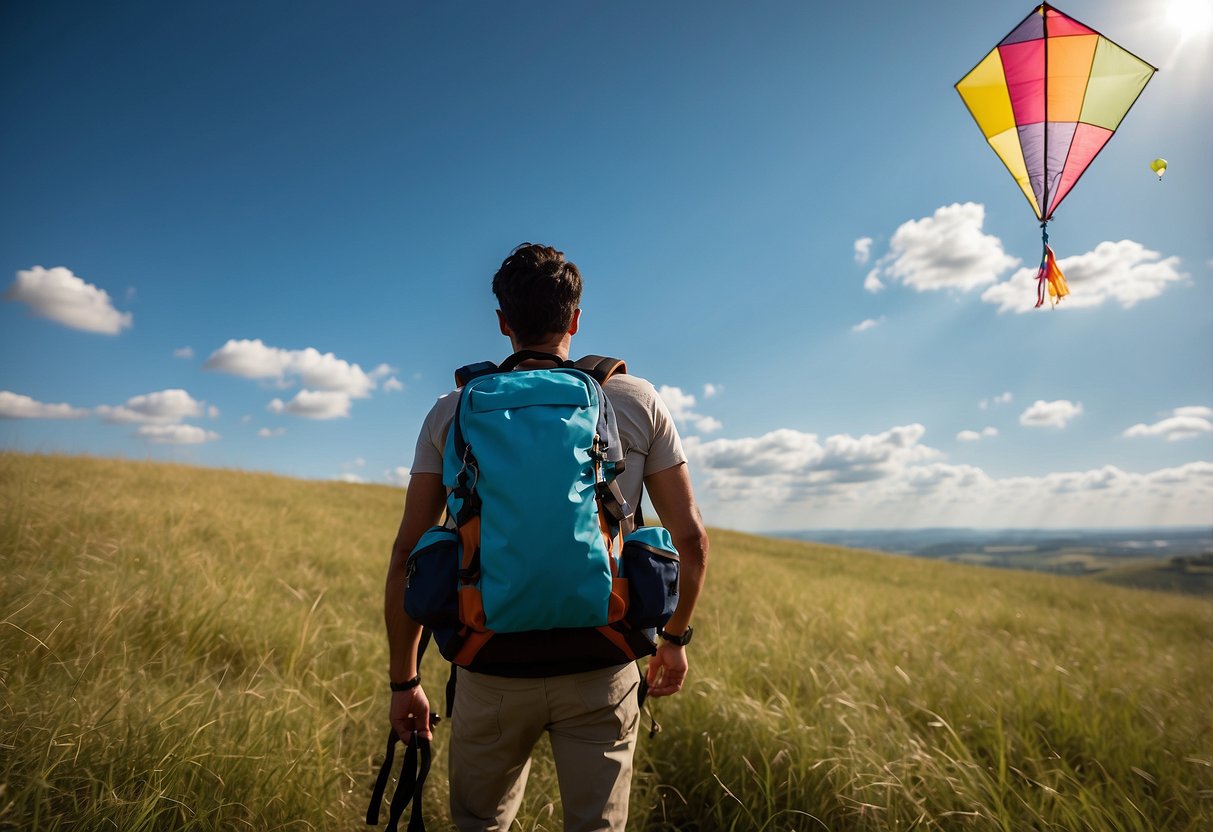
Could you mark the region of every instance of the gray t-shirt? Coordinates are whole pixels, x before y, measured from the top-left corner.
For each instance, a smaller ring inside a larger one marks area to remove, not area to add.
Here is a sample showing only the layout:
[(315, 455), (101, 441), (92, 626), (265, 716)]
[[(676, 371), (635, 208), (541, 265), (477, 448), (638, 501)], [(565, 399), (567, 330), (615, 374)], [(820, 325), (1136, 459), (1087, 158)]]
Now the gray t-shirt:
[[(627, 501), (634, 507), (638, 506), (641, 495), (643, 478), (687, 461), (678, 432), (668, 409), (650, 382), (638, 376), (619, 374), (610, 378), (604, 388), (615, 414), (625, 454), (625, 469), (617, 480)], [(457, 407), (460, 392), (456, 390), (441, 396), (428, 413), (418, 437), (411, 473), (441, 473), (447, 431)]]

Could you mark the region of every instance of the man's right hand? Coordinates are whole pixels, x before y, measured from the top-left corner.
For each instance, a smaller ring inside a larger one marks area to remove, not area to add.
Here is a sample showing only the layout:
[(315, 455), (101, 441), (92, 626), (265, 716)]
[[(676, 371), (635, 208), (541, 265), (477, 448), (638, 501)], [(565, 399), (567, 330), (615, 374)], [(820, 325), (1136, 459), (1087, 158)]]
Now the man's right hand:
[(419, 736), (429, 740), (433, 738), (430, 722), (430, 706), (422, 687), (418, 685), (410, 690), (392, 693), (390, 709), (390, 722), (399, 737), (406, 742), (413, 731), (417, 731)]

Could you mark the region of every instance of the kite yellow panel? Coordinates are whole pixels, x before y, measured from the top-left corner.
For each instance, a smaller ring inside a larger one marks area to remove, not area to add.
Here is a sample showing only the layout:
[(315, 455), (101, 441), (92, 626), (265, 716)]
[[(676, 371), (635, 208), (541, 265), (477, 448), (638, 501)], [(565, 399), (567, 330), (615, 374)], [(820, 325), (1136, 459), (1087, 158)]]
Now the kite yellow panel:
[(1015, 121), (999, 52), (996, 48), (990, 52), (956, 87), (983, 133), (988, 138), (1015, 127)]

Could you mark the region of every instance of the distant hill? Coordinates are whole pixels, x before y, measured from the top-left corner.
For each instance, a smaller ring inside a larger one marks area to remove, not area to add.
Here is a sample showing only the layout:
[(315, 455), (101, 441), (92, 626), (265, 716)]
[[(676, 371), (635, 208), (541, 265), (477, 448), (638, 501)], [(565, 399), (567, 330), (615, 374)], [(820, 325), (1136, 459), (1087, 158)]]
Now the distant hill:
[(1201, 564), (1213, 554), (1213, 527), (1145, 527), (1133, 528), (1043, 530), (950, 528), (893, 530), (809, 530), (779, 534), (783, 537), (1004, 569), (1027, 570), (1074, 576), (1089, 576), (1120, 585), (1201, 595), (1213, 593), (1209, 574)]

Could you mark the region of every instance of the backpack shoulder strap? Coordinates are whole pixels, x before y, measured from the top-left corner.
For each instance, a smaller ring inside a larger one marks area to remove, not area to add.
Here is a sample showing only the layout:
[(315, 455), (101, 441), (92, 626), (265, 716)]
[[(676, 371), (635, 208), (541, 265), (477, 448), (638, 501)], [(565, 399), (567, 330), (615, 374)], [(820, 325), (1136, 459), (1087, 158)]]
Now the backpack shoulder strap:
[(496, 372), (500, 369), (497, 364), (487, 361), (483, 361), (463, 366), (455, 370), (454, 376), (457, 387), (462, 387), (475, 378), (491, 373)]
[(614, 375), (627, 372), (625, 360), (597, 355), (586, 355), (573, 363), (574, 367), (590, 375), (602, 385)]

